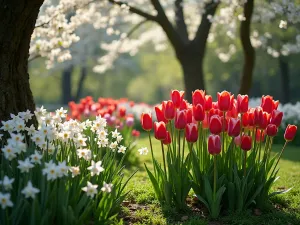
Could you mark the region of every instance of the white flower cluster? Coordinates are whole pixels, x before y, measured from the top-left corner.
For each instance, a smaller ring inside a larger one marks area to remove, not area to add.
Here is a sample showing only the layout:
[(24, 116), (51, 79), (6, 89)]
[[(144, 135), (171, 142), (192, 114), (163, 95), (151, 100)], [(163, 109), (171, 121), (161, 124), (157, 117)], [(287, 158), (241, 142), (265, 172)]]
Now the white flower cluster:
[[(11, 115), (11, 120), (6, 121), (2, 121), (1, 131), (8, 132), (9, 138), (4, 141), (5, 145), (0, 147), (5, 160), (11, 161), (16, 160), (16, 166), (19, 170), (21, 174), (29, 173), (33, 173), (33, 169), (38, 165), (41, 170), (41, 174), (46, 177), (47, 181), (53, 181), (59, 178), (66, 177), (75, 177), (81, 174), (82, 164), (80, 160), (84, 160), (84, 165), (88, 165), (86, 169), (90, 173), (90, 177), (97, 176), (105, 170), (101, 160), (94, 160), (102, 147), (107, 147), (113, 151), (125, 154), (126, 147), (119, 144), (123, 138), (117, 129), (111, 132), (106, 129), (106, 120), (99, 116), (94, 121), (87, 120), (84, 122), (79, 122), (75, 120), (66, 120), (67, 114), (67, 110), (61, 108), (52, 113), (47, 112), (47, 110), (42, 107), (35, 110), (33, 115), (30, 111), (22, 112), (17, 115)], [(34, 187), (32, 181), (28, 180), (26, 185), (21, 192), (27, 198), (34, 198), (40, 191), (38, 188)], [(4, 193), (0, 192), (0, 204), (3, 209), (13, 206), (10, 193)], [(2, 190), (8, 191), (12, 189), (12, 185), (16, 178), (11, 178), (6, 175), (0, 181), (0, 186), (4, 186)], [(89, 196), (93, 197), (98, 186), (88, 182), (88, 186), (82, 189)], [(36, 129), (33, 125), (27, 126), (34, 114), (39, 122), (39, 127)], [(101, 191), (110, 193), (113, 185), (104, 183)], [(93, 152), (88, 147), (92, 141), (99, 148), (94, 148)], [(65, 154), (64, 160), (58, 160), (55, 156)], [(85, 131), (93, 131), (93, 135), (86, 136)], [(71, 146), (76, 150), (74, 153), (70, 152)], [(75, 155), (76, 159), (70, 160)], [(72, 162), (76, 162), (77, 164), (72, 165)]]

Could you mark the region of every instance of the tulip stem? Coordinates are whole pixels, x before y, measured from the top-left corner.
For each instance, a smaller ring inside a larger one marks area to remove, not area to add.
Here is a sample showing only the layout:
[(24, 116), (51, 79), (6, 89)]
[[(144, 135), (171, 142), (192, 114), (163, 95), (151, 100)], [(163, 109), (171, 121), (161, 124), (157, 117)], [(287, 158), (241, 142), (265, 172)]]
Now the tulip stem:
[(225, 116), (226, 112), (224, 110), (223, 114), (222, 129), (222, 154), (223, 156), (225, 149), (225, 145), (224, 147), (225, 143), (225, 125), (226, 121)]
[(244, 164), (243, 164), (244, 178), (246, 175), (246, 167), (247, 155), (247, 151), (244, 151)]
[(167, 172), (166, 167), (165, 156), (163, 142), (162, 140), (161, 142), (162, 154), (163, 158), (164, 170), (166, 178), (167, 178)]
[(217, 176), (217, 162), (216, 157), (218, 156), (214, 155), (214, 191), (213, 189), (214, 193), (213, 191), (213, 198), (215, 202), (216, 194), (216, 190)]
[(259, 151), (258, 162), (260, 162), (261, 150), (261, 144), (263, 140), (262, 139), (263, 130), (261, 130), (260, 134), (260, 138), (259, 142), (260, 140), (259, 145)]
[(178, 157), (180, 163), (180, 135), (181, 131), (182, 130), (178, 129), (178, 146), (179, 144), (178, 149)]
[(284, 150), (288, 142), (289, 141), (286, 141), (281, 151), (276, 163), (274, 168), (273, 169), (273, 170), (271, 174), (271, 178), (273, 174), (274, 173), (277, 166), (280, 160)]
[(185, 144), (185, 138), (183, 138), (183, 144), (182, 157), (182, 168), (184, 163), (184, 158)]
[(152, 157), (152, 161), (154, 169), (155, 177), (156, 175), (156, 171), (155, 167), (156, 169), (154, 162), (154, 157), (152, 143), (151, 138), (150, 131), (148, 131), (148, 135), (150, 144), (150, 148)]

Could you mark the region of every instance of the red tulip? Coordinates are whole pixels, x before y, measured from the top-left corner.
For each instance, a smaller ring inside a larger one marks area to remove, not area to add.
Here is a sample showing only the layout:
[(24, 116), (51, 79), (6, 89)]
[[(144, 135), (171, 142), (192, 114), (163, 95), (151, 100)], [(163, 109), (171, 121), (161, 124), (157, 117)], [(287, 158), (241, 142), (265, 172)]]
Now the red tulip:
[(184, 91), (172, 90), (171, 93), (171, 97), (172, 101), (174, 104), (175, 108), (180, 108), (181, 103), (183, 99), (184, 93)]
[(188, 109), (188, 102), (187, 101), (183, 99), (181, 102), (180, 109), (180, 110), (184, 110)]
[(266, 95), (268, 96), (262, 96), (261, 106), (264, 112), (265, 111), (269, 113), (272, 113), (272, 111), (278, 108), (279, 102), (280, 101), (274, 101), (272, 96)]
[(220, 154), (221, 150), (221, 144), (220, 137), (219, 135), (215, 135), (211, 134), (213, 135), (209, 135), (208, 140), (208, 152), (213, 155), (215, 155)]
[(163, 144), (167, 145), (171, 144), (172, 141), (171, 138), (170, 134), (167, 130), (167, 137), (163, 140)]
[(204, 119), (205, 113), (203, 108), (202, 105), (198, 104), (195, 106), (193, 106), (193, 111), (194, 119), (197, 121), (203, 121)]
[(283, 116), (283, 112), (282, 112), (278, 110), (273, 110), (271, 116), (271, 118), (270, 123), (273, 124), (274, 124), (278, 127), (280, 126)]
[(265, 131), (258, 129), (257, 128), (256, 135), (256, 142), (259, 142), (257, 143), (262, 142), (263, 142), (265, 137)]
[(263, 130), (265, 130), (267, 127), (269, 123), (271, 115), (269, 113), (265, 112), (263, 112), (261, 121), (260, 122), (259, 128)]
[(229, 123), (228, 117), (227, 119), (225, 116), (225, 121), (223, 116), (222, 116), (221, 115), (222, 127), (222, 131), (223, 131), (227, 132)]
[(192, 143), (197, 141), (198, 137), (198, 128), (196, 124), (194, 123), (190, 123), (186, 125), (185, 131), (185, 135), (187, 142), (192, 142)]
[(244, 127), (248, 127), (249, 125), (248, 112), (247, 112), (243, 114), (242, 115), (242, 126)]
[(248, 111), (248, 126), (253, 127), (255, 125), (255, 121), (254, 110), (253, 108), (249, 110)]
[(197, 89), (198, 90), (195, 90), (192, 94), (192, 102), (195, 107), (198, 104), (202, 105), (203, 107), (205, 103), (205, 91)]
[(231, 110), (233, 102), (233, 100), (234, 96), (229, 93), (230, 92), (224, 91), (220, 93), (218, 91), (218, 106), (220, 110), (224, 112), (224, 111), (228, 111)]
[(239, 119), (231, 118), (230, 117), (228, 128), (228, 135), (232, 137), (237, 137), (240, 133), (241, 128), (240, 124), (240, 120)]
[(169, 100), (170, 101), (164, 101), (162, 104), (164, 111), (164, 115), (165, 119), (170, 120), (174, 119), (175, 117), (175, 111), (176, 113), (175, 109), (176, 110), (173, 102)]
[(142, 113), (141, 116), (141, 123), (142, 127), (145, 131), (149, 131), (152, 130), (153, 125), (152, 122), (152, 117), (151, 113)]
[(286, 141), (292, 141), (294, 138), (296, 134), (297, 130), (297, 126), (293, 125), (291, 125), (289, 124), (286, 129), (285, 131), (284, 138)]
[(271, 137), (276, 136), (276, 135), (278, 131), (278, 129), (276, 125), (274, 124), (269, 124), (266, 129), (266, 131), (267, 135)]
[(191, 108), (189, 108), (186, 110), (187, 122), (188, 123), (192, 123), (193, 121), (193, 112)]
[(165, 118), (163, 109), (162, 105), (158, 105), (160, 106), (155, 106), (156, 117), (159, 123), (160, 122), (162, 121), (166, 123), (167, 121)]
[(263, 115), (263, 111), (261, 107), (256, 107), (254, 111), (254, 124), (256, 127), (260, 127), (259, 126), (261, 123)]
[(221, 117), (217, 115), (213, 115), (210, 119), (209, 126), (210, 132), (213, 134), (220, 134), (222, 131), (222, 124)]
[(175, 118), (175, 128), (178, 129), (185, 129), (185, 127), (187, 123), (187, 118), (186, 111), (184, 110), (180, 110), (182, 111), (177, 111)]
[(167, 137), (167, 132), (165, 123), (162, 121), (160, 122), (155, 122), (154, 125), (154, 130), (155, 138), (162, 141), (166, 139)]
[(237, 106), (237, 102), (234, 98), (233, 101), (232, 108), (231, 110), (226, 112), (226, 117), (228, 117), (237, 118), (238, 116)]
[(125, 117), (126, 113), (126, 108), (123, 106), (122, 105), (119, 109), (119, 115), (121, 118)]
[(205, 98), (204, 110), (207, 112), (208, 111), (212, 108), (212, 96), (210, 95), (206, 95)]
[(219, 110), (218, 102), (212, 102), (212, 108), (214, 109), (218, 109)]
[(208, 129), (209, 127), (209, 121), (208, 116), (209, 115), (205, 114), (205, 117), (203, 121), (202, 122), (202, 128), (204, 129)]
[(132, 136), (135, 137), (139, 137), (140, 135), (140, 131), (138, 131), (134, 129), (133, 131), (132, 129)]
[(252, 139), (251, 136), (245, 135), (243, 135), (241, 139), (241, 149), (245, 151), (249, 151), (251, 148), (252, 143)]
[(248, 110), (248, 105), (249, 99), (248, 95), (240, 95), (240, 93), (237, 97), (237, 109), (238, 113), (246, 113)]

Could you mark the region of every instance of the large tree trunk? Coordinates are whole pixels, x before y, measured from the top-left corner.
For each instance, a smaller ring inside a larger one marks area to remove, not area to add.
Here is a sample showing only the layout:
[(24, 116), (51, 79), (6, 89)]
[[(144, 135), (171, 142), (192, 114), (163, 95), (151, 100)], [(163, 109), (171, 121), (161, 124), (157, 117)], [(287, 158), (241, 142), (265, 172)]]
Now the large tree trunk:
[(73, 100), (72, 93), (72, 75), (74, 67), (73, 65), (69, 65), (65, 67), (62, 72), (61, 88), (62, 94), (62, 104), (66, 105), (71, 101)]
[(288, 59), (289, 58), (280, 56), (279, 59), (279, 64), (281, 77), (282, 95), (282, 103), (286, 103), (290, 102), (290, 95), (289, 91), (290, 83), (290, 73), (289, 68)]
[(26, 111), (28, 108), (32, 113), (35, 109), (35, 106), (32, 93), (30, 87), (28, 69), (28, 62), (30, 42), (31, 36), (35, 27), (35, 23), (39, 12), (39, 9), (43, 2), (43, 0), (1, 0), (0, 3), (0, 78), (0, 121), (10, 119), (10, 113), (15, 114), (22, 111)]
[(252, 85), (252, 81), (253, 73), (255, 62), (255, 51), (251, 43), (250, 36), (250, 28), (254, 5), (254, 0), (249, 0), (245, 3), (244, 8), (244, 14), (245, 20), (241, 22), (240, 33), (240, 37), (244, 53), (244, 62), (242, 75), (239, 93), (242, 94), (249, 94)]
[(193, 51), (192, 49), (186, 48), (186, 51), (178, 57), (183, 72), (185, 89), (185, 97), (190, 103), (192, 99), (192, 92), (196, 90), (196, 89), (200, 89), (205, 90), (204, 74), (203, 70), (203, 66), (204, 52), (203, 54), (197, 51)]

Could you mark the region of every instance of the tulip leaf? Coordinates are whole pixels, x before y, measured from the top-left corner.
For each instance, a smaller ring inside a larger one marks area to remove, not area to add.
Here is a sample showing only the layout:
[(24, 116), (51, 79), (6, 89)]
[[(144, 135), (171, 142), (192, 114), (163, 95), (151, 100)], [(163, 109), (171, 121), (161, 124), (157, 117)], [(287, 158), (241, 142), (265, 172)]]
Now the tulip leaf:
[(292, 189), (294, 188), (292, 187), (290, 188), (285, 190), (273, 192), (270, 194), (269, 193), (269, 197), (271, 197), (279, 194), (283, 194), (288, 192)]

